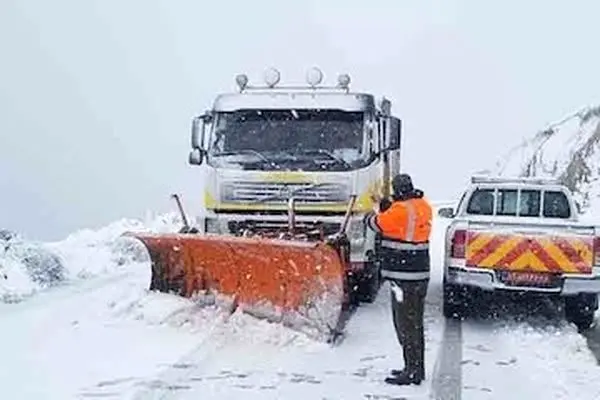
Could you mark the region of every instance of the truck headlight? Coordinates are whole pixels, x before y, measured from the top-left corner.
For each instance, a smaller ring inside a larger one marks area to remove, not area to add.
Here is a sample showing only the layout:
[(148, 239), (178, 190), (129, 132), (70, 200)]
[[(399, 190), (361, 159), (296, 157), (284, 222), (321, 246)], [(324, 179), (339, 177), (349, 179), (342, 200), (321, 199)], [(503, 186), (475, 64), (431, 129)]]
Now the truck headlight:
[(347, 230), (347, 236), (350, 241), (355, 241), (364, 239), (365, 235), (365, 229), (366, 227), (362, 220), (355, 219), (350, 221)]
[(206, 218), (205, 223), (205, 232), (208, 233), (222, 234), (227, 233), (227, 225), (226, 221), (221, 221), (220, 219), (216, 218)]
[(234, 201), (235, 200), (234, 195), (234, 188), (235, 190), (233, 183), (224, 183), (221, 188), (220, 193), (220, 200), (224, 202)]

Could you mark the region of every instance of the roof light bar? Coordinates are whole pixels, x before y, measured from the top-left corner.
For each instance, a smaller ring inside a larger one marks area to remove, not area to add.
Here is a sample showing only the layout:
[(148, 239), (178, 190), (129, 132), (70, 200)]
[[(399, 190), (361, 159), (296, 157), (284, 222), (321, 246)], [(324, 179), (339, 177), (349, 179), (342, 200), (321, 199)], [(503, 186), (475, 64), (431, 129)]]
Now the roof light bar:
[(506, 184), (538, 184), (545, 185), (543, 184), (556, 185), (561, 184), (561, 182), (558, 178), (546, 177), (514, 177), (492, 176), (471, 176), (471, 184), (483, 184), (487, 183)]

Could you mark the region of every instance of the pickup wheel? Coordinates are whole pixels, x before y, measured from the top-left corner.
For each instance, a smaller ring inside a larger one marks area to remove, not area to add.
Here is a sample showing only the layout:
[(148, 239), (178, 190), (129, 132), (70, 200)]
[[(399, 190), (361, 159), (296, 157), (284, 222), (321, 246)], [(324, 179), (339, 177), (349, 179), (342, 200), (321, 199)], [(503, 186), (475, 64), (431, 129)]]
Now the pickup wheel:
[(462, 319), (465, 313), (465, 303), (464, 288), (458, 285), (449, 284), (444, 277), (443, 286), (443, 314), (445, 318)]
[(565, 314), (567, 321), (575, 324), (580, 332), (588, 329), (593, 325), (594, 321), (595, 312), (598, 308), (598, 298), (596, 294), (586, 294), (582, 294), (572, 297), (565, 298)]

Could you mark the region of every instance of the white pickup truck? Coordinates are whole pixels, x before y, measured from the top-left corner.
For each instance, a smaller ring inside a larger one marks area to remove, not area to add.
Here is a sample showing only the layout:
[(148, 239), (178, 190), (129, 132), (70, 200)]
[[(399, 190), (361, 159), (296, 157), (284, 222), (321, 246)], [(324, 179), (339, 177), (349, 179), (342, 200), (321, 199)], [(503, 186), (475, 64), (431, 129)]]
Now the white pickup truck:
[(464, 192), (456, 208), (441, 208), (438, 212), (439, 216), (452, 219), (446, 229), (443, 280), (444, 292), (443, 307), (445, 317), (461, 317), (480, 292), (509, 291), (531, 292), (564, 298), (565, 317), (581, 330), (592, 326), (598, 305), (598, 294), (600, 290), (600, 229), (594, 225), (586, 224), (579, 220), (579, 209), (568, 188), (552, 180), (529, 178), (472, 177), (471, 183)]

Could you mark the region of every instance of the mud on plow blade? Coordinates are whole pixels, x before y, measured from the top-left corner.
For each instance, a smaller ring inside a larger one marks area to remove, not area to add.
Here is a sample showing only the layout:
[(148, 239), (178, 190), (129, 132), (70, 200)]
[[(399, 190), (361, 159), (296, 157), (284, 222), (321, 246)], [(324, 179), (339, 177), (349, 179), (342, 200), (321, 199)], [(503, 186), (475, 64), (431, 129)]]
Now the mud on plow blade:
[(284, 232), (259, 233), (246, 231), (243, 236), (186, 233), (194, 230), (190, 229), (178, 199), (178, 204), (185, 224), (180, 233), (164, 234), (152, 234), (127, 232), (123, 235), (135, 238), (142, 242), (150, 255), (152, 270), (150, 289), (191, 298), (200, 297), (213, 299), (232, 313), (238, 309), (258, 318), (282, 324), (320, 341), (335, 343), (341, 338), (352, 308), (347, 275), (350, 267), (350, 244), (345, 233), (356, 197), (352, 196), (339, 232), (326, 238), (319, 232), (294, 232), (294, 200), (290, 201), (288, 230)]

